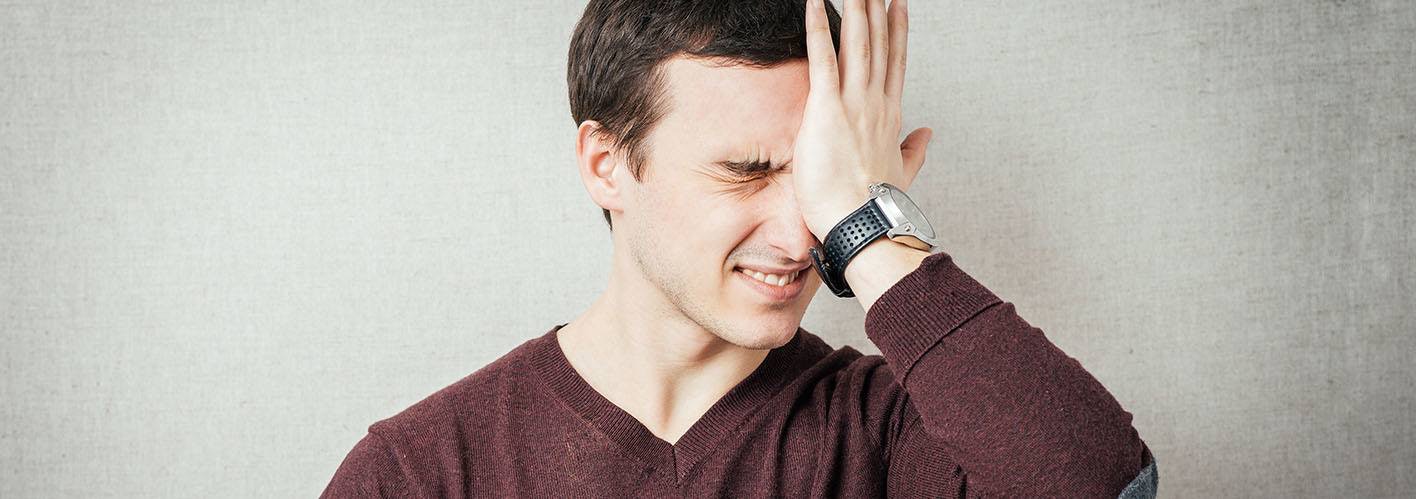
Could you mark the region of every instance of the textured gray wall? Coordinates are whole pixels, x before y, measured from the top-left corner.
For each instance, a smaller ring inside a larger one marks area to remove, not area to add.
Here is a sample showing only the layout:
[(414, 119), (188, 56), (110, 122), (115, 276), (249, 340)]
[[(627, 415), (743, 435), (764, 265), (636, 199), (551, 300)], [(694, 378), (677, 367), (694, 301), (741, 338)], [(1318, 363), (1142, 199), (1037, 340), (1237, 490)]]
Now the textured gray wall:
[[(562, 83), (566, 43), (582, 2), (418, 2), (396, 7), (312, 2), (52, 2), (0, 1), (0, 497), (315, 496), (363, 429), (578, 313), (604, 284), (609, 247), (605, 228), (572, 169), (573, 131)], [(1416, 488), (1416, 347), (1414, 307), (1416, 6), (1405, 1), (1146, 2), (915, 2), (906, 125), (936, 128), (929, 162), (912, 191), (946, 236), (947, 251), (1101, 379), (1135, 416), (1135, 424), (1159, 456), (1163, 496), (1399, 496)], [(860, 308), (822, 291), (804, 323), (833, 342), (875, 351), (862, 334)]]

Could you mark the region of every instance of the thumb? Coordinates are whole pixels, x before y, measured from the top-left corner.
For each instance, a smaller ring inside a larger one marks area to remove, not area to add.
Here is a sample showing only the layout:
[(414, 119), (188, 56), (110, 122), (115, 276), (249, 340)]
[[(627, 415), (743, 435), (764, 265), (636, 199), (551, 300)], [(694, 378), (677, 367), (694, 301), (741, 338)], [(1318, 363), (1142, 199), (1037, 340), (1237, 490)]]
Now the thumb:
[[(911, 183), (922, 168), (925, 159), (926, 147), (932, 136), (932, 129), (923, 126), (911, 132), (900, 145), (906, 177)], [(907, 186), (899, 186), (903, 189)]]

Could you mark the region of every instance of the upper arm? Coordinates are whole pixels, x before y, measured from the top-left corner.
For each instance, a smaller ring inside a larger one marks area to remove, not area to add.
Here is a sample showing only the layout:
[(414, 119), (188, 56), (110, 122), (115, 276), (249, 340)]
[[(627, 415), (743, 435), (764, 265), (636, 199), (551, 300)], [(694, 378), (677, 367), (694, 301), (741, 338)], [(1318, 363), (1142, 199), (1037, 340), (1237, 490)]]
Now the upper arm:
[(325, 498), (394, 498), (417, 497), (409, 483), (407, 476), (393, 451), (384, 440), (371, 431), (354, 446), (343, 461), (320, 497)]

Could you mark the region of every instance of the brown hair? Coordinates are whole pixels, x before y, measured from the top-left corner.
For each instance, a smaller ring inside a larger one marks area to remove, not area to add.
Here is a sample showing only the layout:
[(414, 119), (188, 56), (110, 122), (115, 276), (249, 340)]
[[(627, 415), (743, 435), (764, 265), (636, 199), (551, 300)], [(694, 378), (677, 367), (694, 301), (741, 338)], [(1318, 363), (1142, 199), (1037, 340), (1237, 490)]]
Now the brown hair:
[[(725, 65), (771, 67), (793, 59), (806, 58), (804, 0), (591, 0), (576, 26), (570, 43), (567, 76), (571, 114), (576, 124), (592, 119), (602, 124), (598, 133), (605, 134), (622, 154), (635, 181), (644, 179), (645, 158), (644, 139), (665, 112), (662, 62), (678, 55), (714, 60)], [(829, 2), (825, 5), (834, 43), (839, 47), (839, 14)], [(603, 210), (606, 223), (612, 228), (609, 210)]]

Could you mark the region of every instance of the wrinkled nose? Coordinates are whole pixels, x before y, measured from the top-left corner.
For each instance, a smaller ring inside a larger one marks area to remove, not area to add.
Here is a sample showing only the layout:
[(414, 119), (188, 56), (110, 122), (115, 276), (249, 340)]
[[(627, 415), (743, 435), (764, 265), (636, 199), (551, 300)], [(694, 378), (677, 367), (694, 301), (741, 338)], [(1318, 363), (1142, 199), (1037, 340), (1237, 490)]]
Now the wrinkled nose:
[(770, 216), (769, 225), (769, 242), (785, 256), (792, 259), (795, 264), (803, 264), (810, 263), (809, 249), (816, 246), (818, 242), (803, 219), (794, 194), (790, 176), (783, 176), (774, 183), (780, 187), (772, 189), (775, 196), (765, 208), (771, 211), (765, 215)]

